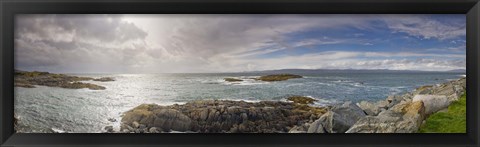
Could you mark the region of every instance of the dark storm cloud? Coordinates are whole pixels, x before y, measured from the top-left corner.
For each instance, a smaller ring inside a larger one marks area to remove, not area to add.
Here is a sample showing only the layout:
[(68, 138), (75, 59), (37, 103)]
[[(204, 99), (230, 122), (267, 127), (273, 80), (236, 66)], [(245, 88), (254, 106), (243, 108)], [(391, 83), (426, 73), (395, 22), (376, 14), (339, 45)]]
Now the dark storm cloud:
[[(144, 50), (144, 41), (148, 34), (144, 31), (133, 24), (133, 23), (122, 21), (119, 16), (103, 15), (20, 15), (16, 18), (15, 43), (16, 66), (20, 67), (33, 69), (44, 68), (47, 70), (53, 70), (66, 67), (81, 62), (92, 64), (99, 64), (107, 62), (113, 62), (125, 64), (133, 64), (128, 59), (138, 54), (137, 50)], [(123, 53), (120, 55), (115, 55), (119, 52)]]

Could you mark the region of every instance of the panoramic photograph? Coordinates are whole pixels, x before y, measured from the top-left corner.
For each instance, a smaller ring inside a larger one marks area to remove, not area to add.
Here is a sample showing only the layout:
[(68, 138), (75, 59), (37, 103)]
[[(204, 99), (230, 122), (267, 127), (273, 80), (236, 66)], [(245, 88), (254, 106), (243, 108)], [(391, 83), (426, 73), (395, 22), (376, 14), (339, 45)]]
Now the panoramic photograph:
[(22, 14), (15, 17), (14, 44), (15, 59), (14, 90), (14, 125), (16, 133), (466, 133), (466, 16), (462, 14), (434, 14), (428, 15), (408, 14), (111, 14)]

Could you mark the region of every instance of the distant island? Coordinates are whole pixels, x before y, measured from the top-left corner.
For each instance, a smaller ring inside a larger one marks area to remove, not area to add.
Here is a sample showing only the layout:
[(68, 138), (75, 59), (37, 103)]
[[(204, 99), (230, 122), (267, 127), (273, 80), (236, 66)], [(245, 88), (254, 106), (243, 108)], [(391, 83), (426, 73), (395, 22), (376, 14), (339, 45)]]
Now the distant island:
[(57, 74), (46, 72), (35, 71), (29, 72), (27, 71), (15, 70), (14, 81), (14, 86), (17, 87), (32, 88), (36, 87), (33, 85), (38, 85), (52, 87), (58, 87), (72, 89), (78, 89), (87, 88), (93, 90), (102, 90), (106, 89), (105, 87), (89, 83), (79, 82), (82, 81), (90, 81), (90, 80), (103, 82), (114, 81), (114, 78), (104, 77), (96, 79), (95, 78), (85, 77), (71, 76), (63, 74)]
[(444, 71), (432, 71), (412, 70), (400, 70), (380, 69), (280, 69), (276, 70), (270, 70), (254, 71), (250, 71), (246, 73), (294, 73), (309, 73), (328, 72), (341, 72), (350, 71), (360, 73), (364, 72), (367, 73), (373, 73), (377, 72), (386, 73), (440, 73), (444, 72), (445, 73), (466, 73), (466, 69), (459, 69)]
[[(292, 74), (273, 74), (271, 75), (267, 75), (261, 76), (257, 78), (250, 78), (252, 79), (260, 81), (272, 82), (277, 81), (284, 81), (290, 79), (299, 78), (303, 78), (303, 76)], [(242, 79), (232, 78), (224, 78), (225, 81), (230, 82), (239, 82), (243, 81)]]

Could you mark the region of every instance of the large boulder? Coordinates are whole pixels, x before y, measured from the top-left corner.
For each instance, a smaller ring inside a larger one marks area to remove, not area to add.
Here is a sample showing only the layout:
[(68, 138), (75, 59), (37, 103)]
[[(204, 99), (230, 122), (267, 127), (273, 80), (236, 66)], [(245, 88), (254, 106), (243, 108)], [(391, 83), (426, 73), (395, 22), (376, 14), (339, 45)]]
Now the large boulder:
[(425, 113), (428, 115), (443, 109), (448, 108), (451, 102), (446, 95), (415, 95), (412, 101), (414, 102), (418, 101), (422, 101), (425, 107)]
[(349, 125), (354, 123), (359, 119), (366, 116), (366, 115), (362, 109), (356, 105), (349, 101), (341, 105), (338, 105), (332, 108), (332, 111), (340, 115), (351, 119), (348, 120)]
[(326, 129), (325, 131), (323, 124), (327, 121), (327, 117), (323, 117), (326, 116), (331, 116), (330, 112), (331, 113), (334, 113), (330, 111), (325, 114), (319, 119), (313, 122), (308, 128), (307, 133), (326, 133)]
[(402, 121), (401, 121), (396, 124), (397, 128), (396, 133), (415, 133), (419, 128), (426, 117), (424, 103), (421, 101), (414, 101), (416, 102), (409, 103), (403, 110), (404, 114), (402, 117)]
[(359, 103), (357, 103), (357, 106), (361, 108), (366, 114), (371, 115), (373, 116), (378, 114), (379, 112), (378, 107), (375, 106), (374, 103), (373, 103), (366, 101), (362, 101)]
[(405, 102), (399, 104), (395, 108), (395, 110), (387, 110), (382, 112), (377, 116), (369, 116), (362, 118), (355, 123), (350, 129), (345, 132), (348, 133), (414, 133), (418, 130), (425, 116), (425, 108), (423, 102), (419, 101), (415, 102), (409, 102), (403, 101)]
[(362, 109), (355, 105), (350, 102), (349, 102), (344, 103), (344, 104), (333, 107), (332, 110), (324, 114), (317, 120), (311, 124), (307, 132), (310, 133), (321, 133), (325, 132), (332, 133), (343, 133), (346, 131), (360, 119), (366, 116)]
[(388, 107), (390, 103), (389, 104), (388, 100), (382, 100), (374, 103), (365, 101), (361, 101), (360, 103), (357, 103), (357, 106), (361, 108), (366, 114), (374, 116), (381, 112), (382, 110), (386, 110)]
[(410, 103), (409, 103), (402, 109), (404, 114), (403, 116), (404, 120), (405, 118), (416, 117), (418, 115), (420, 116), (420, 120), (421, 119), (425, 118), (426, 110), (424, 103), (421, 101), (414, 101)]
[(355, 124), (348, 130), (344, 133), (394, 133), (396, 129), (395, 124), (400, 118), (401, 117), (383, 116), (379, 116), (368, 116), (357, 121), (357, 123)]

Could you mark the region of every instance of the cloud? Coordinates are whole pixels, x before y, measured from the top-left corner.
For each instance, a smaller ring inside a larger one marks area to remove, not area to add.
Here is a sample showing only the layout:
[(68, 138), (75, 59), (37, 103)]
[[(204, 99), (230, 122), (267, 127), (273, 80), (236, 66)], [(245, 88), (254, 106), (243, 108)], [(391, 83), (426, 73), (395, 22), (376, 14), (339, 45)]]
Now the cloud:
[(396, 15), (392, 17), (383, 17), (388, 27), (395, 32), (404, 33), (410, 34), (409, 35), (424, 39), (439, 39), (441, 40), (458, 38), (466, 35), (466, 25), (464, 21), (460, 23), (458, 21), (454, 21), (450, 22), (446, 21), (443, 22), (438, 20), (429, 18), (425, 16), (416, 16), (406, 15), (402, 16)]
[[(392, 59), (386, 59), (382, 60), (359, 61), (351, 65), (357, 69), (379, 69), (402, 70), (413, 70), (436, 71), (445, 71), (457, 69), (465, 69), (466, 64), (465, 60), (458, 59), (454, 60), (436, 59), (414, 59), (416, 60), (400, 59), (396, 60)], [(348, 65), (348, 61), (346, 64)]]
[(120, 17), (115, 15), (19, 15), (16, 19), (15, 42), (15, 54), (17, 67), (42, 70), (56, 70), (60, 69), (78, 71), (74, 68), (102, 69), (114, 69), (122, 70), (120, 66), (129, 66), (135, 64), (135, 56), (142, 53), (146, 47), (144, 40), (148, 34), (139, 28), (134, 24), (120, 20)]
[[(338, 51), (327, 51), (309, 54), (294, 56), (287, 56), (275, 58), (249, 59), (230, 59), (211, 67), (223, 72), (248, 71), (282, 69), (299, 69), (297, 68), (306, 69), (380, 69), (403, 70), (414, 70), (437, 71), (444, 71), (456, 69), (465, 69), (466, 65), (465, 56), (453, 54), (440, 55), (438, 54), (423, 54), (408, 52), (395, 53), (383, 52), (370, 52)], [(419, 58), (409, 58), (413, 56), (418, 57)]]
[(422, 53), (406, 52), (362, 52), (364, 53), (360, 53), (365, 57), (434, 57), (453, 58), (464, 58), (467, 56), (460, 54), (441, 54), (429, 53), (431, 54), (426, 53)]
[[(138, 23), (146, 28), (153, 31), (150, 36), (150, 40), (154, 40), (155, 44), (169, 53), (173, 55), (193, 55), (208, 58), (221, 54), (238, 54), (274, 46), (277, 48), (290, 48), (293, 46), (285, 42), (285, 36), (291, 33), (296, 33), (310, 30), (308, 29), (340, 28), (347, 25), (354, 27), (367, 27), (368, 21), (358, 17), (330, 15), (283, 15), (279, 16), (273, 15), (166, 15), (162, 16), (142, 15), (144, 16), (126, 17), (124, 20)], [(325, 43), (336, 43), (334, 42), (322, 42)]]
[[(276, 57), (266, 55), (286, 50), (294, 52), (301, 48), (313, 48), (324, 45), (359, 45), (366, 48), (376, 45), (380, 40), (366, 38), (372, 36), (368, 33), (344, 32), (350, 30), (361, 30), (368, 32), (379, 28), (378, 21), (388, 21), (389, 29), (421, 36), (444, 38), (449, 33), (439, 33), (431, 35), (425, 32), (416, 34), (412, 28), (421, 28), (426, 26), (420, 25), (417, 17), (413, 18), (404, 16), (398, 19), (410, 20), (406, 22), (400, 21), (401, 25), (395, 26), (395, 18), (386, 19), (373, 15), (222, 15), (182, 15), (178, 14), (160, 15), (50, 15), (37, 14), (35, 15), (20, 15), (16, 17), (15, 44), (15, 59), (16, 67), (28, 70), (38, 70), (56, 72), (111, 72), (130, 73), (195, 72), (228, 72), (262, 70), (288, 68), (375, 68), (376, 63), (385, 60), (392, 60), (383, 65), (398, 68), (402, 67), (391, 62), (404, 62), (406, 69), (409, 65), (415, 68), (413, 57), (423, 57), (436, 60), (431, 62), (436, 66), (426, 67), (427, 61), (422, 62), (418, 61), (419, 66), (425, 64), (425, 69), (441, 70), (440, 58), (446, 58), (452, 66), (461, 65), (449, 60), (457, 60), (463, 56), (454, 54), (429, 54), (414, 52), (404, 52), (320, 51), (304, 54), (289, 54)], [(321, 34), (316, 37), (294, 38), (317, 30), (339, 31), (351, 37), (331, 36), (327, 34)], [(451, 26), (441, 22), (430, 25), (440, 25), (435, 31)], [(462, 46), (465, 42), (460, 39), (456, 39), (454, 44)], [(404, 58), (408, 61), (412, 61), (411, 65), (398, 58)]]

